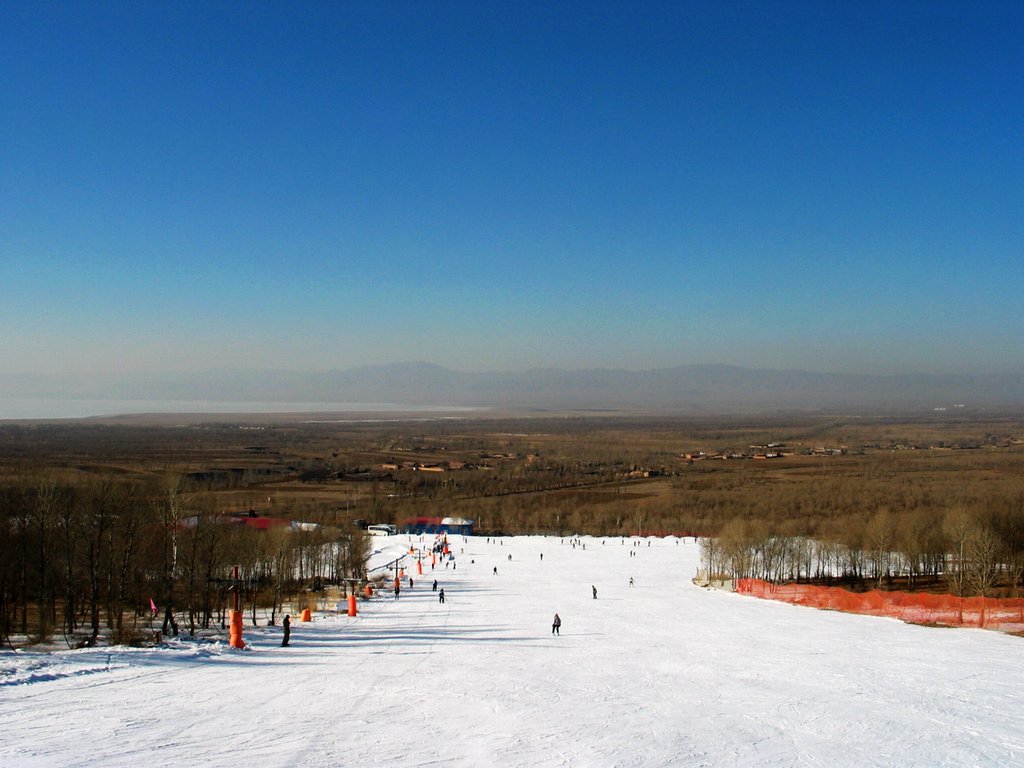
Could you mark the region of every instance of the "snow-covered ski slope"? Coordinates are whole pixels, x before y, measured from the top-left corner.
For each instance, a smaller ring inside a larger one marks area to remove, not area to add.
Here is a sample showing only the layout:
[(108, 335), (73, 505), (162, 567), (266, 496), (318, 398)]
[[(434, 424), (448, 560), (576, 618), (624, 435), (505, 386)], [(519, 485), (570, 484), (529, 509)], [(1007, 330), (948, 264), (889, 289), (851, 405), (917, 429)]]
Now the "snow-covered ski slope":
[[(1024, 640), (982, 630), (925, 628), (883, 619), (816, 611), (692, 586), (698, 551), (693, 541), (592, 539), (573, 549), (568, 538), (519, 537), (495, 540), (455, 538), (456, 569), (427, 566), (413, 590), (360, 604), (360, 616), (315, 614), (312, 624), (293, 623), (292, 647), (279, 648), (280, 628), (245, 629), (250, 648), (237, 652), (224, 644), (179, 642), (161, 649), (108, 649), (0, 655), (0, 766), (178, 765), (337, 766), (1024, 766)], [(432, 575), (447, 592), (444, 605), (429, 588)], [(550, 635), (554, 612), (563, 619), (560, 637)]]

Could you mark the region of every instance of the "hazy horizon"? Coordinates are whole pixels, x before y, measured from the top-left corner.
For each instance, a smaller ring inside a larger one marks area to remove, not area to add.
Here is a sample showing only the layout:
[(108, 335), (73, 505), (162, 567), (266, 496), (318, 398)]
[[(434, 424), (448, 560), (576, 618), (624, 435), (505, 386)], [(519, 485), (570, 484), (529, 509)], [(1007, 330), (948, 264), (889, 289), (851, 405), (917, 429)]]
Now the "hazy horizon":
[(92, 381), (99, 381), (121, 377), (160, 378), (169, 380), (178, 377), (213, 375), (224, 373), (235, 374), (276, 372), (311, 375), (354, 371), (420, 368), (427, 369), (440, 369), (458, 374), (485, 375), (514, 375), (548, 371), (572, 373), (599, 372), (652, 373), (662, 371), (691, 368), (714, 369), (739, 369), (755, 372), (786, 373), (791, 372), (818, 375), (852, 375), (882, 378), (963, 376), (968, 375), (1024, 376), (1024, 361), (990, 371), (960, 371), (948, 370), (932, 371), (898, 370), (875, 372), (859, 370), (847, 373), (840, 368), (827, 370), (795, 366), (768, 365), (758, 366), (716, 361), (680, 363), (644, 367), (621, 365), (581, 365), (575, 366), (541, 365), (476, 368), (471, 366), (451, 366), (425, 359), (408, 359), (377, 363), (313, 367), (221, 365), (144, 369), (124, 371), (100, 371), (83, 375), (75, 373), (52, 373), (37, 371), (5, 371), (0, 374), (0, 380), (22, 379), (33, 380), (73, 381), (80, 376)]
[(1018, 128), (1024, 121), (1024, 6), (1019, 3), (694, 3), (522, 3), (504, 7), (464, 2), (274, 6), (212, 2), (136, 6), (7, 4), (0, 9), (0, 114), (4, 114), (0, 162), (0, 355), (4, 374), (77, 379), (190, 376), (214, 370), (332, 371), (421, 360), (468, 373), (611, 369), (649, 371), (694, 364), (876, 376), (1017, 374), (1023, 371), (1024, 167)]
[(591, 410), (720, 414), (774, 410), (819, 411), (850, 409), (863, 413), (953, 409), (1018, 408), (1024, 405), (1024, 373), (1006, 374), (879, 376), (745, 368), (721, 365), (696, 365), (635, 371), (620, 369), (534, 369), (522, 372), (462, 372), (423, 362), (322, 371), (234, 369), (223, 368), (206, 372), (51, 378), (0, 374), (0, 419), (76, 415), (105, 415), (121, 412), (171, 413), (401, 411), (427, 410), (512, 409), (520, 412), (554, 410)]

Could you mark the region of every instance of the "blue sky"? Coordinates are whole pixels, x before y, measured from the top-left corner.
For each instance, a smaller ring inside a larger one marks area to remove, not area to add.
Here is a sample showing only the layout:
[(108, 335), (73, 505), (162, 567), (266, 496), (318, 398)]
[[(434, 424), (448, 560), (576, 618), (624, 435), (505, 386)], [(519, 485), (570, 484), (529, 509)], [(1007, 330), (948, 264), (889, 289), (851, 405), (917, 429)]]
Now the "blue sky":
[(0, 8), (0, 346), (6, 372), (82, 374), (238, 367), (319, 369), (424, 359), (461, 370), (518, 370), (542, 366), (650, 368), (699, 363), (871, 373), (1024, 371), (1024, 41), (1022, 3), (265, 3), (39, 3), (8, 3)]

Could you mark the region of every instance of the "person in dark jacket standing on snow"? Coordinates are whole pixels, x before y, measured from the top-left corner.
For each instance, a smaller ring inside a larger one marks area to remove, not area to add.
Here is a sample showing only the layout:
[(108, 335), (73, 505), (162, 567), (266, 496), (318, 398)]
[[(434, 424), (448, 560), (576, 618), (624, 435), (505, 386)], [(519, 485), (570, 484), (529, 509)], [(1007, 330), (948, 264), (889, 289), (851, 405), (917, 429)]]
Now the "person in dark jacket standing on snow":
[(444, 604), (446, 599), (445, 597), (445, 593), (443, 588), (441, 588), (438, 593), (439, 597), (439, 603), (443, 604), (443, 602)]
[(290, 633), (290, 615), (285, 615), (282, 623), (283, 631), (283, 636), (281, 644), (282, 647), (286, 647), (289, 645)]
[(556, 612), (553, 619), (552, 630), (552, 634), (560, 634), (561, 619)]

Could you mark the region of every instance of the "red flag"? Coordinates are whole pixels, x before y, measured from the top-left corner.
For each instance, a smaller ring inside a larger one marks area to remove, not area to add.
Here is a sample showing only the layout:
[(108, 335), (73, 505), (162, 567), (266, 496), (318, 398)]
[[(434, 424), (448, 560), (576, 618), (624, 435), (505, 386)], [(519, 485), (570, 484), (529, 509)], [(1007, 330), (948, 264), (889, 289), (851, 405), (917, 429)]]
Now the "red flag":
[(151, 610), (154, 615), (158, 613), (158, 610), (156, 605), (152, 597), (150, 599), (150, 604)]

